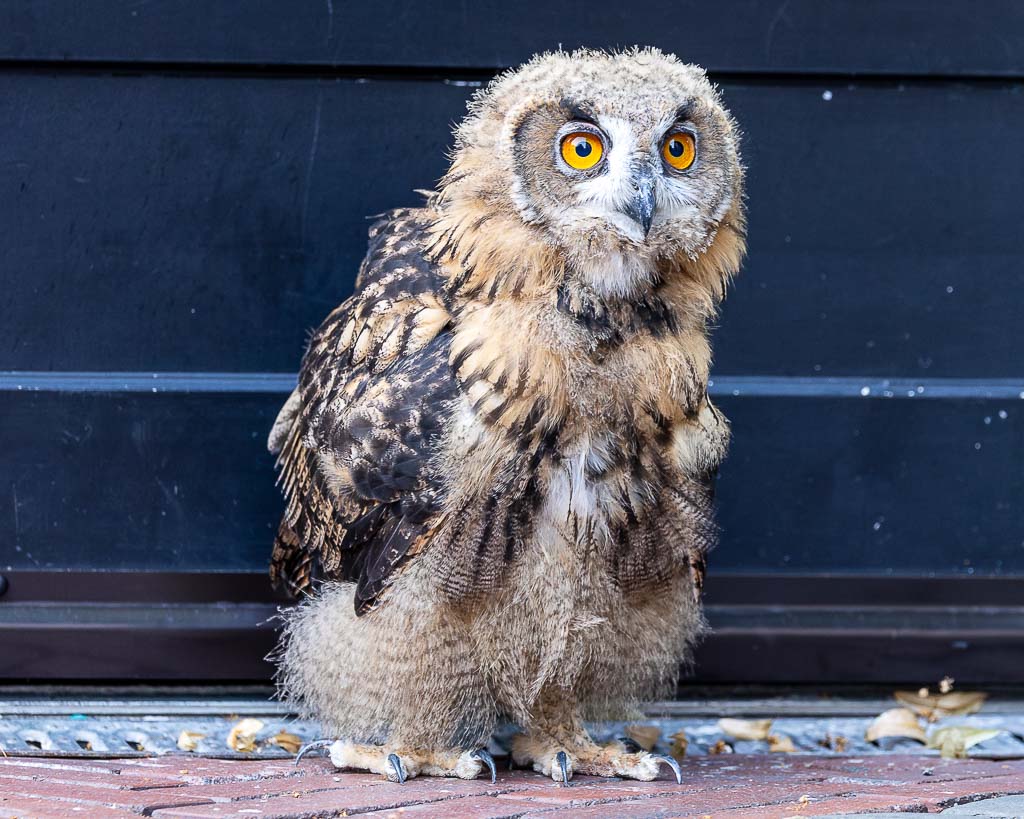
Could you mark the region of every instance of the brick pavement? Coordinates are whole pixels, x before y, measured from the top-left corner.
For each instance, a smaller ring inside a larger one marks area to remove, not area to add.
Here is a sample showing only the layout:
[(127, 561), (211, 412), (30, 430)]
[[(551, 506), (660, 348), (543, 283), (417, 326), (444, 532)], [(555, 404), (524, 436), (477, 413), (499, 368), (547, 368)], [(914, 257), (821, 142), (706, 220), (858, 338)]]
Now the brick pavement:
[(689, 817), (719, 819), (790, 819), (884, 812), (935, 813), (969, 802), (953, 815), (1024, 818), (1024, 800), (978, 802), (982, 799), (1024, 793), (1024, 760), (945, 760), (917, 755), (858, 757), (834, 755), (735, 755), (686, 759), (683, 787), (667, 779), (646, 783), (580, 777), (564, 788), (533, 772), (500, 772), (496, 785), (482, 778), (476, 781), (417, 779), (400, 786), (368, 774), (336, 772), (325, 758), (305, 759), (298, 768), (280, 760), (222, 760), (180, 756), (140, 759), (55, 759), (12, 757), (0, 759), (0, 819), (62, 819), (67, 816), (99, 819), (150, 816), (160, 819), (196, 819), (367, 816), (412, 819), (495, 819), (499, 817)]

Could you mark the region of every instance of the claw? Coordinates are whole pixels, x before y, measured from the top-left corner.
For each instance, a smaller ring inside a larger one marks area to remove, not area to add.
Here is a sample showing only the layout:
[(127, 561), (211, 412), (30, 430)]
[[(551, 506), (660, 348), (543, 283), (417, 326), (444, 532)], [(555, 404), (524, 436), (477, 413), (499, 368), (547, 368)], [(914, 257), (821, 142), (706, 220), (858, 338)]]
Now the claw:
[(563, 751), (559, 751), (556, 755), (556, 760), (560, 768), (562, 779), (562, 784), (568, 786), (569, 782), (568, 767), (568, 759), (567, 754)]
[(675, 758), (668, 755), (660, 754), (652, 754), (651, 756), (658, 761), (667, 765), (673, 770), (677, 783), (681, 785), (682, 783), (682, 774), (680, 766)]
[(325, 739), (321, 739), (319, 740), (311, 741), (300, 748), (294, 759), (294, 765), (298, 765), (304, 755), (309, 751), (332, 745), (335, 740)]
[(627, 753), (639, 753), (644, 751), (644, 748), (632, 738), (625, 736), (617, 737), (617, 741), (623, 745)]
[(496, 769), (495, 762), (491, 754), (486, 749), (478, 749), (471, 752), (471, 757), (477, 759), (485, 764), (490, 770), (492, 784), (496, 783)]
[(394, 770), (399, 784), (404, 784), (406, 780), (406, 776), (399, 757), (397, 754), (392, 753), (388, 755), (387, 759)]

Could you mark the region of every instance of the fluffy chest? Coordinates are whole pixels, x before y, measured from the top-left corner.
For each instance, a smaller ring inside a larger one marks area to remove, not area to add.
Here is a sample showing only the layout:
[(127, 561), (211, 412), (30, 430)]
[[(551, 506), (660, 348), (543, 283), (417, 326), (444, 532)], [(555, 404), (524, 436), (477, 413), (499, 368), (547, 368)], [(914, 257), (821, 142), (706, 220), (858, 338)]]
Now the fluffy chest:
[[(525, 303), (481, 305), (461, 316), (452, 344), (451, 362), (463, 395), (453, 446), (461, 486), (483, 494), (497, 482), (515, 491), (528, 484), (537, 501), (536, 512), (562, 530), (610, 531), (624, 527), (654, 505), (665, 483), (674, 480), (685, 466), (678, 455), (701, 433), (709, 353), (702, 333), (682, 331), (677, 323), (662, 320), (625, 334), (610, 344), (599, 344), (587, 323), (577, 320), (578, 304), (573, 311), (551, 309), (549, 304)], [(608, 325), (600, 314), (593, 321)]]

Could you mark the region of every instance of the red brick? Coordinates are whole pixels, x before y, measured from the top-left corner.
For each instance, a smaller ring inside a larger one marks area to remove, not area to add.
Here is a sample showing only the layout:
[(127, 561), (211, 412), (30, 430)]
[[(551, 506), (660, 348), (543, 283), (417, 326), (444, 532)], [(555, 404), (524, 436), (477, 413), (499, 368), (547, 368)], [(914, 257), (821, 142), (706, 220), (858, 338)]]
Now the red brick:
[(0, 758), (0, 773), (13, 770), (20, 771), (64, 771), (87, 772), (102, 774), (117, 773), (122, 766), (121, 761), (110, 760), (76, 759), (59, 760), (42, 758), (33, 758), (9, 756)]
[(967, 796), (998, 796), (1024, 793), (1024, 774), (1009, 775), (960, 780), (942, 780), (931, 782), (903, 784), (899, 789), (873, 787), (860, 790), (865, 796), (873, 794), (887, 794), (904, 798), (914, 798), (915, 803), (937, 811), (960, 802)]
[(121, 774), (114, 772), (97, 773), (89, 771), (29, 769), (4, 768), (0, 770), (0, 792), (6, 788), (13, 787), (20, 782), (44, 781), (48, 783), (64, 785), (71, 789), (76, 788), (107, 790), (120, 790), (152, 788), (180, 784), (167, 777), (153, 777), (145, 775)]
[[(372, 784), (302, 794), (297, 797), (286, 795), (256, 800), (245, 800), (179, 809), (158, 810), (153, 815), (162, 819), (173, 817), (180, 819), (212, 819), (216, 817), (242, 817), (248, 815), (240, 812), (247, 808), (261, 810), (260, 819), (313, 815), (333, 816), (343, 811), (363, 813), (371, 811), (385, 811), (427, 803), (447, 803), (467, 797), (481, 797), (507, 789), (500, 781), (496, 786), (483, 778), (472, 781), (445, 779), (417, 778), (400, 785), (374, 776)], [(365, 782), (365, 775), (358, 775)]]
[[(163, 792), (174, 792), (195, 797), (201, 797), (216, 803), (227, 802), (235, 800), (257, 798), (332, 790), (341, 791), (356, 787), (365, 787), (371, 783), (364, 781), (351, 781), (343, 775), (316, 776), (223, 781), (210, 784), (187, 784), (176, 787), (167, 787), (158, 789)], [(381, 782), (379, 777), (373, 777), (372, 785)]]
[(144, 810), (167, 806), (175, 806), (208, 803), (208, 798), (178, 795), (175, 788), (164, 791), (141, 790), (93, 789), (83, 790), (76, 786), (71, 786), (61, 783), (53, 783), (42, 780), (34, 780), (29, 782), (18, 782), (11, 785), (4, 783), (4, 795), (13, 798), (23, 798), (44, 799), (51, 802), (83, 806), (89, 808), (104, 806), (140, 813)]
[[(245, 780), (260, 778), (288, 777), (301, 776), (308, 772), (321, 770), (309, 764), (294, 766), (290, 761), (249, 759), (239, 760), (227, 760), (175, 755), (161, 758), (158, 763), (160, 773), (181, 781), (196, 783)], [(141, 768), (154, 767), (140, 765), (144, 760), (124, 760), (129, 764), (122, 766), (122, 774), (134, 772)]]
[(399, 810), (374, 811), (359, 815), (375, 817), (379, 819), (407, 819), (411, 817), (418, 819), (504, 819), (508, 817), (518, 817), (527, 812), (536, 808), (536, 804), (507, 799), (467, 797), (463, 798), (404, 807)]
[(120, 809), (110, 808), (94, 805), (86, 806), (26, 797), (5, 796), (0, 796), (0, 819), (124, 819), (128, 817), (139, 818), (136, 813)]

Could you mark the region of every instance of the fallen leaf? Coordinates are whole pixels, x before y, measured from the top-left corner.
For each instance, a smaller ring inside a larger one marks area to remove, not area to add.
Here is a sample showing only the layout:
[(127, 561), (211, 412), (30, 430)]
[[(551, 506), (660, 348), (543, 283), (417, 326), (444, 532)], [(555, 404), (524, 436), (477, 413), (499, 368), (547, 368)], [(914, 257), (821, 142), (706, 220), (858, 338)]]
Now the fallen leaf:
[(782, 734), (772, 734), (767, 736), (768, 743), (770, 752), (778, 752), (793, 753), (798, 750), (789, 736)]
[(291, 754), (297, 753), (303, 744), (302, 740), (298, 735), (282, 731), (269, 738), (268, 743), (280, 747)]
[(177, 742), (177, 746), (180, 750), (189, 752), (197, 750), (199, 740), (205, 738), (206, 734), (184, 730), (179, 735)]
[(723, 740), (719, 740), (712, 746), (708, 748), (708, 753), (713, 755), (724, 754), (730, 754), (734, 752), (733, 747)]
[(239, 721), (232, 728), (228, 736), (226, 743), (230, 749), (245, 753), (252, 753), (256, 747), (256, 735), (264, 727), (264, 723), (257, 719), (247, 718)]
[(866, 732), (865, 737), (867, 741), (874, 742), (885, 737), (906, 737), (923, 743), (927, 743), (927, 737), (922, 729), (914, 712), (906, 708), (893, 708), (882, 713), (872, 721)]
[(971, 714), (980, 710), (987, 697), (987, 693), (979, 692), (953, 692), (942, 694), (933, 694), (923, 697), (918, 693), (903, 691), (897, 691), (894, 695), (897, 700), (932, 722), (948, 716), (961, 716)]
[(946, 759), (959, 758), (965, 758), (967, 749), (997, 736), (1002, 731), (998, 729), (990, 729), (972, 728), (964, 726), (948, 726), (933, 730), (928, 738), (927, 747), (940, 750), (941, 757)]
[(660, 737), (661, 733), (660, 729), (656, 726), (646, 725), (630, 725), (625, 727), (624, 734), (629, 738), (633, 740), (645, 750), (649, 752), (654, 748)]
[(680, 730), (669, 736), (671, 743), (670, 751), (669, 752), (672, 757), (681, 762), (685, 757), (689, 742), (684, 730)]
[(718, 728), (736, 739), (745, 740), (764, 740), (768, 737), (772, 723), (772, 719), (760, 720), (747, 720), (725, 718), (718, 720)]

